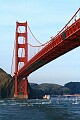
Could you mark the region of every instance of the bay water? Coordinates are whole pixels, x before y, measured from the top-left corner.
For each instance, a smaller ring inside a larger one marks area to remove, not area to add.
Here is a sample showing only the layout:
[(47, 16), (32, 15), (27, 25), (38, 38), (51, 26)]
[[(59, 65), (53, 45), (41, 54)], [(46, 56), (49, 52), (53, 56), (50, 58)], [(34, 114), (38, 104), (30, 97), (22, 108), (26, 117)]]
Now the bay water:
[(80, 120), (80, 98), (73, 97), (69, 98), (62, 98), (54, 97), (49, 100), (38, 99), (24, 100), (20, 100), (10, 99), (0, 100), (0, 120)]

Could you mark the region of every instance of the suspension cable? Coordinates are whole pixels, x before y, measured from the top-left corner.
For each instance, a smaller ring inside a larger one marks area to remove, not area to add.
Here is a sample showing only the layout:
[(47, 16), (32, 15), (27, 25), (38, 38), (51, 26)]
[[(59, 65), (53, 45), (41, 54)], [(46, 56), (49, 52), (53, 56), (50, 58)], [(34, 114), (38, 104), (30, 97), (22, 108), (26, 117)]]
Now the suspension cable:
[(39, 46), (35, 46), (29, 43), (28, 44), (33, 47), (40, 47), (48, 45), (46, 44), (50, 42), (48, 42)]
[(11, 70), (11, 75), (12, 73), (13, 66), (14, 62), (13, 64), (14, 60), (14, 56), (15, 46), (15, 42), (14, 40), (14, 45), (12, 58)]
[(31, 30), (29, 26), (28, 27), (28, 28), (32, 35), (38, 43), (42, 44), (34, 35)]
[(50, 40), (45, 43), (44, 44), (39, 41), (34, 35), (31, 30), (29, 26), (28, 27), (28, 28), (30, 32), (37, 42), (41, 44), (42, 45), (36, 46), (29, 43), (28, 44), (33, 47), (39, 47), (44, 46), (51, 42), (51, 40)]

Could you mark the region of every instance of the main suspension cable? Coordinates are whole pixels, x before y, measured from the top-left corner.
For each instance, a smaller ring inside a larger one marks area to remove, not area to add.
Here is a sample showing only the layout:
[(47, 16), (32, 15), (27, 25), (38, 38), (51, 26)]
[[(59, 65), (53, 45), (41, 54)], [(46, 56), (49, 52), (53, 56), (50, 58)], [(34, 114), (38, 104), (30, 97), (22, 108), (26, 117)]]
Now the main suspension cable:
[(34, 35), (31, 30), (29, 26), (28, 27), (28, 28), (30, 32), (35, 39), (38, 43), (42, 44)]
[(14, 62), (13, 64), (14, 60), (14, 56), (15, 46), (15, 42), (14, 40), (14, 45), (12, 58), (11, 70), (11, 76), (12, 74), (13, 70), (13, 66)]

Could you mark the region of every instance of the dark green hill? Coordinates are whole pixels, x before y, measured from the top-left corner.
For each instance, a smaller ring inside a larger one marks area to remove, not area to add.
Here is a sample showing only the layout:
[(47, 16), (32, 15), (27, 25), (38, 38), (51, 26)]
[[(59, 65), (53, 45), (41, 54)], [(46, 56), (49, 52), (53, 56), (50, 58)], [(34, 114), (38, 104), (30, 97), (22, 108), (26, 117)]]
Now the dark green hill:
[(13, 91), (14, 87), (13, 82), (13, 77), (12, 79), (11, 75), (7, 74), (5, 71), (0, 68), (0, 98), (4, 98), (13, 97)]
[(80, 94), (80, 82), (70, 82), (66, 84), (65, 83), (65, 87), (66, 87), (70, 89), (70, 94)]
[[(28, 83), (29, 98), (42, 98), (45, 94), (48, 95), (48, 94), (51, 95), (56, 95), (71, 94), (80, 94), (80, 82), (72, 82), (65, 84), (65, 86), (57, 85), (59, 84), (54, 84), (44, 83), (39, 85), (35, 83), (30, 83), (30, 84)], [(5, 71), (0, 68), (0, 98), (8, 98), (13, 97), (14, 93), (14, 79), (10, 76), (12, 75), (7, 74)]]
[(59, 95), (68, 94), (70, 92), (68, 88), (60, 85), (54, 84), (52, 84), (44, 83), (39, 85), (37, 84), (30, 84), (30, 85), (32, 89), (32, 95), (31, 93), (30, 97), (35, 98), (41, 98), (45, 95)]

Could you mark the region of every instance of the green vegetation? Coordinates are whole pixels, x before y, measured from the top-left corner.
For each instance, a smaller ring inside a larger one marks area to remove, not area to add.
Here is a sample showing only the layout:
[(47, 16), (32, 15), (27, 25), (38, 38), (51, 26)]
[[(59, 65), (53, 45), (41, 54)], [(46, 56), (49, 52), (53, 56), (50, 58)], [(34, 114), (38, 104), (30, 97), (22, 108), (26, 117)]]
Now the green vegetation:
[[(51, 96), (56, 95), (71, 94), (80, 94), (80, 82), (72, 82), (68, 83), (63, 86), (55, 84), (44, 83), (39, 85), (35, 83), (31, 83), (29, 84), (28, 82), (28, 88), (29, 98), (41, 98), (45, 95), (53, 95)], [(12, 75), (7, 74), (5, 71), (0, 68), (0, 98), (5, 99), (3, 98), (8, 98), (13, 97), (14, 93), (14, 79), (10, 76)]]
[(45, 95), (59, 95), (68, 94), (70, 92), (68, 88), (60, 85), (54, 84), (53, 84), (44, 83), (39, 85), (37, 84), (30, 84), (31, 87), (33, 92), (31, 93), (34, 93), (30, 95), (30, 97), (35, 98), (41, 98)]
[(65, 83), (65, 87), (66, 87), (70, 89), (70, 94), (80, 94), (80, 82), (70, 82), (66, 84)]
[(12, 79), (11, 75), (7, 74), (5, 71), (0, 68), (0, 98), (4, 98), (13, 97), (13, 88), (14, 90), (13, 77)]

